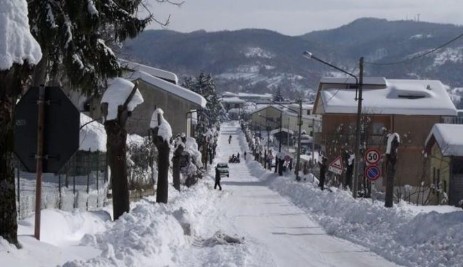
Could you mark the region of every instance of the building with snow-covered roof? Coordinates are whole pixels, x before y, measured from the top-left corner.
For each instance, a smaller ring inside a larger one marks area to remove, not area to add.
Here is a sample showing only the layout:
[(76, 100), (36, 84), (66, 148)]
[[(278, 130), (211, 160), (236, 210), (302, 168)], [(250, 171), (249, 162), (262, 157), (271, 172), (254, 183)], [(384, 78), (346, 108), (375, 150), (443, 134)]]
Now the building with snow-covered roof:
[(273, 95), (269, 93), (261, 94), (245, 93), (241, 92), (237, 94), (239, 98), (244, 100), (248, 102), (260, 103), (265, 102), (263, 103), (272, 101), (273, 97)]
[(246, 93), (241, 92), (237, 93), (229, 92), (225, 92), (221, 94), (223, 99), (236, 97), (246, 102), (259, 103), (268, 103), (272, 101), (273, 97), (273, 95), (269, 93), (262, 94)]
[(461, 206), (463, 198), (463, 125), (459, 124), (435, 124), (432, 128), (425, 142), (425, 149), (430, 168), (429, 167), (430, 178), (429, 182), (432, 186), (431, 196), (435, 204), (440, 204), (443, 199), (448, 199), (448, 204)]
[[(124, 70), (122, 74), (123, 78), (132, 82), (138, 81), (138, 89), (143, 96), (144, 102), (137, 107), (131, 114), (127, 122), (126, 128), (128, 132), (144, 136), (148, 135), (150, 119), (152, 114), (156, 108), (161, 108), (165, 113), (166, 120), (171, 124), (174, 135), (184, 133), (188, 136), (192, 136), (194, 128), (197, 123), (197, 109), (205, 107), (207, 102), (205, 98), (194, 92), (177, 84), (178, 80), (176, 75), (170, 72), (154, 68), (138, 63), (120, 60)], [(83, 104), (76, 105), (86, 112), (93, 118), (102, 118), (100, 103), (101, 96), (94, 96), (86, 100)]]
[[(395, 181), (396, 186), (412, 185), (419, 186), (423, 172), (421, 149), (424, 142), (433, 125), (443, 121), (444, 117), (457, 115), (456, 109), (442, 83), (436, 80), (411, 80), (389, 79), (379, 77), (366, 77), (363, 84), (361, 128), (361, 139), (364, 148), (376, 148), (384, 153), (384, 137), (386, 132), (397, 132), (401, 137), (402, 143), (399, 147), (399, 158)], [(357, 85), (354, 78), (321, 78), (314, 107), (314, 113), (322, 116), (322, 133), (316, 137), (316, 142), (320, 143), (330, 161), (341, 155), (341, 151), (354, 150), (358, 102), (357, 101)], [(362, 171), (358, 172), (363, 175)]]
[(134, 82), (138, 80), (138, 88), (143, 96), (144, 102), (137, 107), (132, 113), (127, 122), (127, 130), (131, 133), (135, 133), (143, 136), (147, 136), (152, 113), (157, 108), (161, 108), (164, 112), (164, 117), (170, 124), (174, 135), (184, 133), (188, 136), (192, 136), (193, 132), (193, 128), (196, 124), (196, 110), (205, 107), (207, 102), (204, 97), (188, 89), (154, 76), (144, 71), (139, 70), (134, 72), (128, 72), (124, 74), (125, 78)]
[(236, 97), (222, 97), (220, 101), (227, 112), (231, 109), (243, 109), (244, 105), (246, 102), (245, 100), (239, 99), (241, 98), (234, 96)]
[[(249, 119), (248, 123), (253, 131), (258, 132), (269, 131), (269, 134), (273, 135), (284, 144), (288, 144), (293, 145), (297, 134), (293, 134), (299, 132), (299, 106), (295, 109), (280, 105), (265, 105), (249, 113)], [(302, 119), (301, 131), (312, 135), (316, 132), (320, 132), (320, 118), (316, 115), (305, 115), (303, 111), (301, 121)]]

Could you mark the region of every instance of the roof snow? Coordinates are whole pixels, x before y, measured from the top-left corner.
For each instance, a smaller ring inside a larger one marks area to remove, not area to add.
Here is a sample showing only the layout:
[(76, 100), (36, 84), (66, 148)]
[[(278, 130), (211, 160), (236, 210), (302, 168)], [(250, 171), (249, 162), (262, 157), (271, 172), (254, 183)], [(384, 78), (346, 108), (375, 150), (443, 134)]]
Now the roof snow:
[(221, 100), (221, 102), (228, 103), (245, 103), (246, 101), (241, 99), (237, 97), (223, 97)]
[(425, 142), (426, 146), (429, 142), (433, 136), (434, 137), (441, 150), (442, 156), (463, 156), (463, 125), (459, 124), (435, 124), (431, 130), (431, 131)]
[[(363, 87), (362, 104), (362, 112), (368, 114), (390, 114), (413, 115), (427, 115), (456, 116), (457, 114), (455, 106), (452, 102), (444, 86), (440, 81), (434, 80), (387, 80), (383, 78), (367, 79)], [(356, 88), (348, 88), (348, 85), (355, 85), (355, 79), (350, 78), (336, 78), (322, 79), (320, 83), (320, 98), (316, 108), (317, 109), (322, 105), (322, 110), (317, 110), (318, 113), (347, 113), (352, 114), (357, 112), (358, 103), (354, 100), (356, 97)], [(323, 87), (323, 82), (329, 85)]]
[(131, 70), (132, 72), (137, 71), (142, 71), (151, 75), (165, 80), (170, 81), (175, 84), (178, 84), (178, 78), (176, 74), (172, 72), (167, 71), (138, 63), (129, 61), (122, 59), (118, 59), (122, 66), (126, 68)]
[(0, 70), (7, 70), (11, 68), (14, 63), (23, 64), (25, 60), (30, 64), (36, 65), (40, 61), (42, 54), (40, 46), (30, 33), (28, 15), (27, 0), (18, 0), (14, 1), (8, 0), (0, 0)]
[(144, 81), (157, 87), (162, 90), (178, 96), (202, 107), (205, 107), (207, 103), (206, 99), (200, 95), (190, 90), (178, 85), (170, 83), (164, 80), (154, 76), (144, 71), (139, 70), (127, 75), (126, 79), (135, 80), (139, 79)]

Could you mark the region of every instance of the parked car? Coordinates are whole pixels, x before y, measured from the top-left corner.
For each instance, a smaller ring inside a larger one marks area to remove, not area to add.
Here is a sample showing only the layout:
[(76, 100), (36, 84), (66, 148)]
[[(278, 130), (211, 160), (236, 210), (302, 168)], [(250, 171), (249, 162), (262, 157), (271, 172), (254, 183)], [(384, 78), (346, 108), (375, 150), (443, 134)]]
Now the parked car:
[(229, 177), (229, 168), (227, 163), (218, 163), (216, 166), (216, 168), (219, 172), (221, 176), (225, 176)]

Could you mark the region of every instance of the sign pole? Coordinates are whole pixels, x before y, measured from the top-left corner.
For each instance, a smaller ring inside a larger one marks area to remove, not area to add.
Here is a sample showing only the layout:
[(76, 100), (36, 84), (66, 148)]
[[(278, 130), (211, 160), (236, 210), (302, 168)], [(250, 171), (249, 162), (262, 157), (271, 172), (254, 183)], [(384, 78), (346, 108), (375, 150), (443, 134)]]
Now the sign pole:
[(36, 165), (36, 187), (35, 220), (34, 237), (38, 240), (40, 240), (40, 232), (41, 210), (41, 202), (42, 180), (43, 164), (44, 130), (45, 108), (45, 88), (42, 84), (39, 88), (39, 94), (37, 103), (38, 107), (37, 142)]

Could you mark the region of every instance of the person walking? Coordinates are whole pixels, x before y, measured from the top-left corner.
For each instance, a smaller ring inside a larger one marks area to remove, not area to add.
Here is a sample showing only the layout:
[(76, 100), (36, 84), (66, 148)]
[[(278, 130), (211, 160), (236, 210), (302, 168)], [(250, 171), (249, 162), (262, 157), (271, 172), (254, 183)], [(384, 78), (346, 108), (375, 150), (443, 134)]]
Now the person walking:
[(244, 151), (244, 158), (246, 161), (246, 157), (247, 153), (248, 152)]
[(230, 135), (228, 140), (230, 145), (232, 137), (231, 135)]
[(319, 181), (319, 187), (322, 189), (320, 190), (324, 190), (325, 177), (327, 168), (327, 163), (326, 165), (327, 159), (327, 158), (323, 156), (322, 158), (322, 162), (318, 162), (320, 170)]
[(221, 189), (222, 191), (221, 183), (220, 185), (221, 175), (216, 165), (215, 170), (215, 182), (214, 189), (216, 189), (218, 185), (220, 191)]

